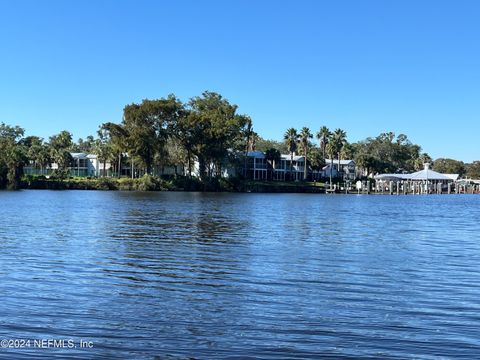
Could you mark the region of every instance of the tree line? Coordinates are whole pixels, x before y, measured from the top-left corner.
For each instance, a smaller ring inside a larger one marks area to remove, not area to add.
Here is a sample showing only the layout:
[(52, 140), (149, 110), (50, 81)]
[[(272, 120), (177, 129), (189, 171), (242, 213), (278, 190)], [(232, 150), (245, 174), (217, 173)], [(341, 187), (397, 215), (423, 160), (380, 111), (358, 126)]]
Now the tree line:
[(125, 106), (123, 118), (120, 123), (107, 122), (100, 125), (96, 137), (90, 136), (75, 143), (72, 140), (72, 134), (67, 131), (51, 136), (48, 141), (36, 136), (24, 137), (25, 131), (19, 127), (0, 123), (0, 186), (8, 185), (18, 187), (23, 171), (24, 166), (28, 164), (41, 169), (53, 162), (59, 165), (55, 175), (66, 175), (66, 171), (72, 163), (71, 152), (83, 152), (96, 154), (104, 169), (107, 162), (112, 164), (117, 176), (121, 175), (122, 164), (128, 162), (136, 175), (151, 174), (154, 168), (183, 165), (186, 174), (192, 175), (194, 160), (198, 161), (198, 171), (201, 178), (220, 176), (229, 158), (238, 151), (244, 152), (253, 131), (251, 119), (247, 115), (237, 114), (238, 107), (217, 93), (207, 91), (198, 96), (191, 98), (187, 103), (183, 103), (173, 94), (157, 100), (145, 100)]
[[(364, 176), (379, 173), (411, 172), (422, 168), (424, 162), (432, 162), (434, 170), (446, 173), (455, 173), (475, 178), (480, 178), (480, 162), (468, 164), (452, 159), (438, 159), (434, 161), (417, 144), (412, 144), (405, 134), (383, 133), (376, 137), (353, 143), (348, 143), (346, 131), (339, 128), (333, 131), (322, 125), (315, 133), (306, 127), (299, 130), (291, 127), (285, 131), (282, 141), (264, 139), (254, 131), (252, 119), (247, 115), (238, 113), (238, 107), (217, 93), (207, 91), (185, 103), (173, 94), (163, 98), (125, 105), (122, 122), (117, 123), (107, 122), (100, 125), (96, 135), (74, 141), (71, 133), (65, 130), (46, 139), (36, 136), (25, 136), (25, 129), (0, 123), (0, 187), (18, 188), (23, 174), (23, 168), (27, 165), (43, 170), (54, 161), (58, 166), (54, 173), (58, 176), (68, 176), (67, 170), (72, 164), (71, 152), (95, 153), (105, 169), (109, 162), (117, 176), (121, 176), (121, 170), (127, 163), (132, 170), (131, 175), (151, 174), (155, 170), (170, 165), (183, 174), (192, 175), (195, 160), (198, 164), (198, 172), (201, 179), (220, 177), (225, 166), (235, 163), (240, 168), (246, 165), (237, 155), (256, 150), (265, 152), (267, 160), (271, 163), (279, 160), (282, 153), (289, 153), (292, 161), (294, 153), (305, 155), (309, 169), (320, 170), (325, 164), (325, 160), (329, 159), (331, 163), (345, 159), (354, 159)], [(304, 179), (308, 178), (307, 165), (304, 170)]]

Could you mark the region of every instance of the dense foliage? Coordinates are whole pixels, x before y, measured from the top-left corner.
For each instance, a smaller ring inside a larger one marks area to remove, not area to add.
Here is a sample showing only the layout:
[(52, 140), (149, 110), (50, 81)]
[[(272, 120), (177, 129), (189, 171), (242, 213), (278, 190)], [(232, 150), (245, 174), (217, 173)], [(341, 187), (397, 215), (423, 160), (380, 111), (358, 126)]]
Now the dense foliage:
[(370, 138), (352, 145), (353, 149), (353, 157), (357, 165), (365, 170), (365, 175), (375, 173), (406, 173), (421, 169), (424, 162), (430, 162), (431, 158), (425, 153), (421, 154), (421, 146), (413, 144), (409, 141), (406, 135), (402, 134), (395, 137), (394, 133), (390, 132), (388, 133), (383, 133), (374, 138)]
[(23, 138), (24, 130), (17, 126), (13, 127), (0, 123), (0, 187), (4, 187), (8, 184), (11, 188), (17, 188), (19, 184), (20, 178), (23, 173), (23, 167), (28, 158), (27, 156), (28, 150)]

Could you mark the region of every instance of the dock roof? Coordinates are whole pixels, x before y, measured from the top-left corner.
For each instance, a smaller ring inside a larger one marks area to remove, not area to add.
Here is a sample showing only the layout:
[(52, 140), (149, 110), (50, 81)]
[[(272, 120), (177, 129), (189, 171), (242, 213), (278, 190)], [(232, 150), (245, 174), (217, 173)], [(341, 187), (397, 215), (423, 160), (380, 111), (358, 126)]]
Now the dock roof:
[(409, 174), (380, 174), (374, 177), (375, 179), (384, 180), (420, 180), (418, 181), (427, 180), (439, 180), (454, 181), (458, 178), (458, 174), (442, 174), (433, 170), (429, 169), (429, 164), (425, 164), (423, 170), (419, 171)]

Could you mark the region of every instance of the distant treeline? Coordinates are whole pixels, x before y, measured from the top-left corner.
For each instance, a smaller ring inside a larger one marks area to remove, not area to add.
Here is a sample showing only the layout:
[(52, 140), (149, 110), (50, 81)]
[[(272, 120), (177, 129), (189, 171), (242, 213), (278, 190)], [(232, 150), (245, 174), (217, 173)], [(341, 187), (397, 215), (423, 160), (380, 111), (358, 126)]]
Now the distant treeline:
[(185, 103), (172, 94), (157, 100), (145, 100), (125, 106), (123, 120), (119, 123), (106, 122), (100, 125), (96, 135), (74, 141), (71, 133), (65, 130), (45, 140), (37, 136), (25, 136), (25, 129), (0, 123), (0, 187), (18, 188), (23, 174), (23, 168), (27, 165), (42, 169), (54, 162), (59, 165), (55, 176), (67, 176), (67, 170), (72, 164), (71, 152), (95, 153), (101, 162), (112, 164), (119, 177), (122, 165), (127, 162), (136, 170), (136, 174), (150, 174), (153, 168), (161, 166), (182, 166), (186, 174), (191, 176), (194, 161), (198, 161), (198, 170), (201, 180), (219, 177), (224, 166), (229, 162), (241, 162), (236, 154), (243, 154), (252, 150), (265, 151), (268, 161), (273, 161), (282, 153), (297, 153), (306, 155), (310, 168), (321, 168), (325, 163), (325, 159), (353, 159), (366, 176), (377, 173), (411, 172), (420, 169), (426, 161), (432, 163), (435, 170), (445, 173), (456, 173), (474, 178), (480, 178), (480, 161), (468, 164), (452, 159), (437, 159), (433, 161), (428, 154), (424, 153), (419, 145), (412, 144), (404, 134), (384, 133), (376, 137), (353, 143), (348, 142), (346, 132), (340, 128), (333, 131), (322, 125), (314, 134), (305, 126), (299, 132), (294, 128), (286, 129), (283, 141), (265, 140), (254, 131), (251, 118), (247, 115), (237, 113), (237, 107), (219, 94), (207, 91)]

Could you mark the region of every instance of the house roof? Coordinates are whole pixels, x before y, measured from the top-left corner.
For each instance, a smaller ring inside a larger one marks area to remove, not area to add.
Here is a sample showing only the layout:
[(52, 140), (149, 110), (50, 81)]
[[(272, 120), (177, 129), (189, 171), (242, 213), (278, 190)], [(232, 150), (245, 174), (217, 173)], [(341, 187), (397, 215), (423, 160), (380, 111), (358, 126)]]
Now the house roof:
[[(281, 157), (282, 160), (286, 160), (290, 161), (292, 157), (290, 154), (282, 154)], [(293, 157), (293, 161), (304, 161), (304, 156), (294, 155)]]
[(73, 158), (76, 159), (83, 159), (87, 158), (87, 154), (83, 153), (70, 153)]
[[(351, 159), (346, 159), (348, 160), (340, 160), (340, 165), (355, 165), (355, 161)], [(327, 165), (331, 163), (332, 160), (330, 159), (325, 159), (325, 162)], [(334, 165), (337, 164), (338, 164), (338, 158), (337, 160), (333, 160)]]
[(261, 158), (261, 159), (265, 158), (265, 154), (263, 152), (259, 151), (250, 151), (248, 152), (247, 153), (247, 157)]
[(378, 174), (380, 175), (375, 175), (374, 178), (378, 180), (394, 180), (401, 179), (399, 180), (407, 179), (405, 176), (411, 175), (409, 174)]

